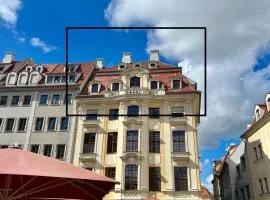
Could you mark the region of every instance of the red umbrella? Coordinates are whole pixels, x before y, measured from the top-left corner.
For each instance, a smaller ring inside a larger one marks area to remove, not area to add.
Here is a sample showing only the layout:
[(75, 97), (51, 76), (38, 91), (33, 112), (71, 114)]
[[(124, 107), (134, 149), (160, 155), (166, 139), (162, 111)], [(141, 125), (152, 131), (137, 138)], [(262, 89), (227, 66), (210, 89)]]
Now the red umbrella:
[(0, 200), (43, 199), (90, 199), (97, 200), (102, 199), (117, 182), (109, 178), (70, 164), (54, 159), (29, 152), (16, 148), (8, 148), (6, 149), (0, 149)]

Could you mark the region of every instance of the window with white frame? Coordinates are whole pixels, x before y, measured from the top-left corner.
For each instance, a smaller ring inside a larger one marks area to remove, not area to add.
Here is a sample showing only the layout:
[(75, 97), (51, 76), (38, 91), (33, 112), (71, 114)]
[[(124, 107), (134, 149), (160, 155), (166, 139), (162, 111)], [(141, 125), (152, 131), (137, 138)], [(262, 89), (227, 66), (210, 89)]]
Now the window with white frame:
[(54, 78), (53, 76), (47, 76), (47, 83), (51, 84), (52, 82), (53, 84)]
[(41, 95), (40, 98), (39, 104), (42, 105), (47, 105), (48, 103), (48, 95)]
[(55, 131), (56, 123), (56, 118), (54, 117), (49, 117), (48, 121), (48, 125), (47, 130), (50, 131)]
[(159, 89), (159, 82), (155, 80), (151, 81), (151, 89)]
[(140, 88), (140, 77), (134, 76), (135, 77), (131, 77), (130, 80), (130, 88)]
[(30, 75), (30, 84), (37, 84), (38, 82), (38, 74), (36, 73), (34, 73)]
[(52, 97), (52, 99), (51, 104), (54, 105), (59, 105), (60, 103), (60, 94), (54, 94)]
[(27, 84), (28, 80), (28, 74), (26, 73), (21, 73), (19, 76), (19, 81), (17, 82), (21, 85), (23, 85)]
[(119, 91), (120, 89), (120, 83), (119, 82), (116, 82), (112, 83), (112, 84), (111, 88), (112, 86), (112, 91)]
[(100, 85), (98, 83), (94, 83), (92, 84), (91, 85), (91, 93), (99, 93), (99, 91)]
[(132, 164), (125, 166), (125, 190), (137, 190), (138, 184), (138, 167), (139, 166)]
[(17, 131), (26, 131), (27, 119), (28, 118), (20, 118), (18, 122), (18, 126)]
[(46, 144), (45, 146), (44, 144), (43, 155), (48, 157), (52, 157), (52, 153), (53, 145), (49, 144)]
[(43, 117), (40, 117), (36, 118), (35, 130), (38, 131), (42, 131), (44, 122), (44, 118)]
[(56, 148), (56, 159), (64, 159), (65, 155), (65, 145), (63, 144), (58, 144)]
[(12, 132), (13, 130), (14, 125), (15, 123), (15, 119), (13, 118), (8, 118), (6, 121), (6, 126), (5, 131), (8, 132)]
[(61, 131), (69, 129), (68, 128), (69, 122), (69, 118), (67, 117), (62, 117), (61, 120), (60, 125), (60, 129)]
[(32, 100), (32, 96), (30, 95), (25, 95), (23, 101), (23, 105), (30, 105)]
[(174, 89), (180, 89), (181, 87), (181, 81), (179, 80), (172, 80), (172, 89), (176, 90)]
[(18, 106), (19, 104), (19, 102), (20, 96), (12, 96), (11, 105), (14, 106)]
[(40, 145), (36, 144), (32, 144), (31, 147), (30, 151), (33, 153), (39, 153), (39, 151)]
[(17, 75), (13, 73), (12, 73), (8, 75), (8, 85), (14, 85), (16, 82)]
[(55, 76), (54, 79), (54, 83), (60, 83), (61, 81), (61, 76)]
[(8, 96), (0, 96), (0, 106), (5, 106), (7, 104)]

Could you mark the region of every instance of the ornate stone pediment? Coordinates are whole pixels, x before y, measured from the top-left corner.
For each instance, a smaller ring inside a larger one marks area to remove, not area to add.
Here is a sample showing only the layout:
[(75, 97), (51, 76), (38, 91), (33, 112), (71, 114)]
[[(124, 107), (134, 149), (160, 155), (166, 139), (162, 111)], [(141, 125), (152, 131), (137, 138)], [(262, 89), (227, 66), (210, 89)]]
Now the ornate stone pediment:
[(137, 75), (148, 74), (149, 72), (148, 70), (140, 67), (135, 67), (137, 68), (131, 68), (124, 70), (123, 71), (121, 74), (122, 75), (133, 76)]
[(142, 124), (142, 121), (140, 117), (130, 118), (126, 117), (124, 121), (123, 122), (124, 125), (126, 125), (127, 129), (135, 130), (140, 128)]
[(120, 157), (123, 161), (124, 162), (127, 164), (134, 164), (139, 165), (142, 159), (142, 156), (140, 154), (142, 153), (138, 152), (126, 152), (123, 154), (124, 155)]

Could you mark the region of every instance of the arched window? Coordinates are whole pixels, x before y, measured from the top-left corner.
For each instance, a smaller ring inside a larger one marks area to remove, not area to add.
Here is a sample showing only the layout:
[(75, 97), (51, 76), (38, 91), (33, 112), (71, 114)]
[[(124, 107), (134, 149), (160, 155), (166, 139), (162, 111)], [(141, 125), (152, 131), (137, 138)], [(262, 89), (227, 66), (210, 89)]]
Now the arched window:
[(128, 164), (125, 168), (125, 190), (137, 190), (138, 180), (138, 166), (133, 164), (129, 165)]
[(30, 84), (37, 84), (38, 80), (38, 74), (31, 74), (30, 80)]
[(260, 113), (258, 108), (256, 111), (257, 118), (259, 119), (260, 117)]
[(16, 75), (14, 74), (10, 74), (8, 78), (8, 85), (14, 85), (16, 82)]
[(28, 74), (27, 74), (23, 73), (25, 74), (20, 74), (19, 79), (19, 84), (26, 84), (28, 80)]
[(135, 76), (131, 78), (130, 79), (130, 88), (140, 88), (140, 77)]
[(135, 117), (139, 115), (139, 106), (133, 105), (132, 106), (128, 106), (128, 117)]

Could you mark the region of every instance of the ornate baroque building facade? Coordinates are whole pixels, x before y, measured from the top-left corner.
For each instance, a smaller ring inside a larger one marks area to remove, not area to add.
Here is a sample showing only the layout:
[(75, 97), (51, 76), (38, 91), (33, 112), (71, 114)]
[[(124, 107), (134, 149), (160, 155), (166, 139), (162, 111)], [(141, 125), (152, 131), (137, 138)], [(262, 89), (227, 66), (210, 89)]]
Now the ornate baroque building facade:
[[(104, 67), (101, 59), (97, 61), (97, 66), (80, 92), (77, 96), (77, 113), (81, 115), (88, 115), (78, 117), (73, 164), (113, 178), (120, 182), (104, 199), (190, 199), (200, 199), (200, 174), (197, 135), (197, 128), (200, 118), (195, 116), (181, 116), (191, 114), (198, 114), (200, 109), (200, 93), (197, 89), (196, 83), (184, 76), (180, 67), (173, 66), (159, 61), (159, 52), (155, 50), (151, 52), (149, 61), (143, 62), (132, 62), (130, 53), (123, 53), (122, 61), (119, 65), (111, 67)], [(164, 114), (169, 116), (158, 116)]]

